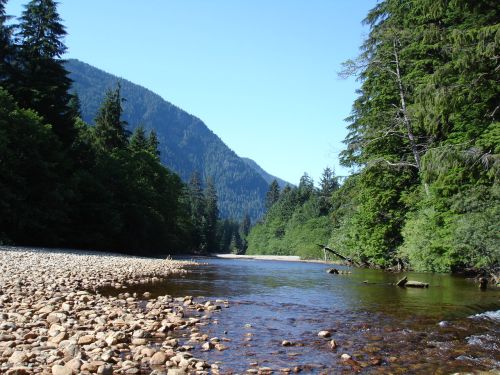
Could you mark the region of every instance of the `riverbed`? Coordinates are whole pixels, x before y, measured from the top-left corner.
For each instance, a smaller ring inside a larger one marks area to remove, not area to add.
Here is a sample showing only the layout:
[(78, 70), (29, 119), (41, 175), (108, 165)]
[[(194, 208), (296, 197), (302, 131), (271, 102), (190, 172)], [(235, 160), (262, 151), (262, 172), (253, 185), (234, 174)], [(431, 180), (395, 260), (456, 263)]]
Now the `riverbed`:
[[(202, 259), (205, 265), (191, 269), (187, 274), (173, 277), (161, 283), (128, 287), (127, 292), (150, 292), (154, 295), (193, 296), (204, 298), (229, 300), (229, 305), (212, 318), (213, 323), (203, 329), (211, 337), (218, 337), (227, 349), (203, 351), (200, 347), (195, 347), (193, 354), (218, 365), (222, 374), (262, 371), (267, 368), (277, 372), (284, 369), (306, 373), (346, 373), (443, 374), (472, 371), (494, 371), (500, 369), (500, 292), (497, 288), (480, 291), (474, 281), (448, 275), (405, 273), (409, 279), (429, 283), (429, 289), (403, 289), (393, 285), (402, 275), (373, 270), (359, 269), (335, 266), (346, 273), (338, 275), (326, 274), (329, 265), (312, 263), (234, 259)], [(318, 337), (318, 331), (327, 330), (332, 334), (329, 338)], [(331, 340), (335, 340), (336, 347), (332, 348)]]

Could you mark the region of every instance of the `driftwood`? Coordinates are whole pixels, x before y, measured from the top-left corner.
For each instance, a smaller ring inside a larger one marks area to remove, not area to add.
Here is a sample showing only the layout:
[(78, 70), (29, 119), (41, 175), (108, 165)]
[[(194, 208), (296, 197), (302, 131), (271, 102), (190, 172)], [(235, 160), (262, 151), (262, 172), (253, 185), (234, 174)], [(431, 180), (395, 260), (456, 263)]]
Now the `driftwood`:
[(406, 276), (400, 280), (396, 283), (396, 286), (400, 287), (404, 287), (423, 288), (428, 288), (430, 284), (426, 283), (417, 281), (409, 281), (407, 277)]
[(340, 258), (345, 261), (351, 264), (353, 264), (357, 266), (359, 266), (359, 264), (350, 258), (346, 257), (332, 249), (325, 245), (316, 244), (324, 250), (329, 252)]

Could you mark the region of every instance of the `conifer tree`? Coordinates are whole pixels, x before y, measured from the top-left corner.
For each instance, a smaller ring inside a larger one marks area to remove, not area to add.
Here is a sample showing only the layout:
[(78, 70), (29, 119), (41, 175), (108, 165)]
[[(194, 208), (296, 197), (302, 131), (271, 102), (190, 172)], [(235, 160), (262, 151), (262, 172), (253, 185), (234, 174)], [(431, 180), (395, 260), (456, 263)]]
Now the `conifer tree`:
[(240, 231), (242, 235), (242, 237), (246, 238), (248, 235), (250, 231), (251, 225), (251, 221), (250, 217), (248, 213), (246, 213), (240, 225)]
[(148, 148), (150, 153), (154, 155), (159, 160), (160, 155), (159, 146), (159, 142), (156, 131), (152, 129), (149, 135), (148, 140)]
[(106, 94), (104, 101), (95, 119), (95, 133), (97, 143), (102, 150), (111, 151), (115, 149), (124, 149), (128, 143), (128, 133), (125, 128), (126, 122), (121, 120), (122, 110), (122, 101), (120, 84), (113, 90), (109, 90)]
[(191, 235), (194, 246), (200, 248), (202, 243), (203, 233), (203, 227), (205, 212), (205, 200), (203, 190), (199, 173), (195, 170), (192, 174), (187, 187), (189, 204), (190, 222), (192, 223), (193, 231)]
[(81, 107), (81, 102), (78, 94), (76, 91), (71, 94), (70, 99), (68, 105), (70, 114), (73, 119), (82, 118)]
[(63, 41), (66, 32), (57, 10), (57, 3), (52, 0), (32, 0), (26, 5), (18, 26), (19, 51), (15, 65), (15, 72), (9, 86), (19, 104), (25, 108), (35, 109), (44, 119), (48, 123), (52, 125), (55, 132), (64, 143), (68, 145), (73, 142), (76, 132), (74, 128), (72, 115), (68, 105), (71, 97), (69, 93), (71, 82), (64, 66), (64, 62), (61, 58), (67, 49)]
[(268, 209), (272, 207), (279, 199), (280, 195), (280, 188), (277, 180), (275, 178), (270, 185), (269, 189), (266, 195), (266, 208)]
[(4, 85), (9, 76), (11, 70), (11, 66), (13, 55), (13, 49), (11, 37), (12, 31), (12, 27), (8, 26), (6, 23), (10, 17), (6, 14), (5, 9), (5, 5), (8, 0), (0, 0), (0, 85)]
[(216, 237), (217, 231), (217, 224), (219, 217), (218, 205), (218, 201), (216, 189), (213, 181), (210, 177), (207, 181), (206, 188), (204, 192), (205, 198), (205, 205), (204, 236), (204, 240), (205, 250), (209, 251), (213, 251), (217, 249)]
[(145, 151), (149, 151), (149, 144), (144, 127), (140, 124), (135, 130), (132, 135), (130, 139), (130, 143), (129, 145), (130, 149), (136, 152)]
[(323, 172), (320, 178), (319, 201), (319, 205), (320, 215), (327, 215), (331, 208), (331, 199), (333, 192), (339, 188), (339, 183), (332, 170), (328, 167), (326, 167)]

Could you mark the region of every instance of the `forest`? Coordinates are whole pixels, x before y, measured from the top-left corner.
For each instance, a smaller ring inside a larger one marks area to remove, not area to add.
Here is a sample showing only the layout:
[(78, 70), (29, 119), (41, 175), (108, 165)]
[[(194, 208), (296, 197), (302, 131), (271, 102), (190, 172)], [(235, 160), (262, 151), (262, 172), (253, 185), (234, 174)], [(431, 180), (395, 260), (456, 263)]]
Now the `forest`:
[(119, 84), (107, 91), (92, 124), (83, 122), (79, 97), (71, 88), (71, 82), (62, 57), (66, 50), (63, 40), (66, 32), (57, 11), (57, 3), (51, 0), (31, 0), (16, 24), (5, 12), (6, 0), (0, 0), (0, 177), (0, 244), (109, 250), (145, 255), (188, 252), (242, 251), (250, 223), (249, 215), (243, 215), (242, 223), (220, 219), (217, 193), (213, 179), (209, 177), (203, 181), (195, 170), (188, 184), (183, 183), (180, 177), (160, 163), (159, 141), (155, 131), (148, 131), (138, 123), (132, 127), (123, 120), (123, 105), (125, 101)]
[[(500, 215), (499, 166), (500, 134), (499, 116), (500, 32), (498, 9), (495, 1), (383, 0), (364, 19), (370, 30), (357, 58), (344, 62), (340, 77), (356, 77), (361, 84), (348, 122), (348, 132), (340, 162), (352, 172), (342, 180), (326, 167), (317, 187), (306, 173), (296, 187), (272, 181), (266, 199), (266, 214), (252, 227), (258, 211), (234, 213), (234, 207), (223, 206), (232, 214), (221, 219), (216, 169), (206, 176), (193, 169), (187, 182), (162, 164), (158, 133), (150, 127), (125, 121), (126, 99), (119, 83), (108, 89), (101, 102), (94, 103), (96, 116), (84, 119), (80, 99), (74, 90), (64, 59), (66, 33), (53, 0), (29, 0), (21, 17), (15, 20), (5, 13), (6, 0), (0, 0), (0, 244), (112, 250), (147, 255), (181, 252), (228, 252), (258, 254), (300, 255), (305, 258), (321, 258), (320, 243), (367, 266), (381, 268), (402, 267), (419, 271), (450, 272), (485, 270), (498, 273), (500, 261), (499, 230)], [(251, 172), (245, 173), (260, 191), (262, 185)], [(212, 151), (214, 158), (229, 152)]]
[(250, 165), (246, 159), (240, 157), (229, 147), (198, 118), (170, 103), (152, 91), (78, 60), (68, 59), (64, 64), (72, 81), (71, 90), (77, 93), (80, 100), (82, 119), (89, 123), (93, 122), (106, 91), (120, 83), (122, 96), (126, 99), (122, 104), (123, 110), (123, 120), (128, 122), (128, 130), (132, 131), (141, 124), (148, 131), (154, 130), (159, 141), (160, 159), (162, 164), (179, 175), (184, 182), (188, 183), (194, 171), (199, 173), (204, 187), (207, 179), (212, 178), (217, 191), (219, 209), (221, 218), (233, 218), (241, 221), (247, 213), (253, 221), (263, 216), (265, 194), (271, 181), (267, 182), (264, 171), (258, 171), (258, 164)]
[(484, 270), (498, 273), (500, 261), (499, 223), (500, 219), (499, 161), (500, 141), (499, 106), (500, 50), (500, 27), (497, 1), (470, 1), (420, 0), (412, 1), (384, 0), (371, 10), (364, 21), (371, 28), (357, 58), (345, 62), (340, 75), (344, 77), (354, 76), (360, 81), (360, 88), (348, 122), (348, 131), (340, 164), (351, 169), (351, 175), (340, 184), (332, 184), (333, 193), (323, 187), (324, 175), (318, 189), (304, 176), (297, 188), (269, 191), (270, 208), (263, 220), (254, 227), (249, 236), (249, 253), (296, 254), (317, 257), (321, 256), (320, 248), (314, 244), (325, 244), (339, 252), (371, 267), (388, 268), (399, 265), (416, 271), (457, 272)]

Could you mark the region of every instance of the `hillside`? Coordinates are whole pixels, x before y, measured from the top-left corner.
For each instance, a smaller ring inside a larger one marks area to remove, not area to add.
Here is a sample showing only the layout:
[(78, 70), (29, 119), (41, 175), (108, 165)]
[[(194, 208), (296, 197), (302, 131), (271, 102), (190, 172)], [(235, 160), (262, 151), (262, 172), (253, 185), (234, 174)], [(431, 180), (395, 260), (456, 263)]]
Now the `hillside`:
[(242, 157), (241, 159), (248, 165), (256, 171), (265, 179), (268, 184), (269, 184), (273, 183), (271, 182), (276, 179), (281, 189), (288, 185), (292, 186), (293, 184), (279, 178), (268, 173), (253, 160), (249, 158)]
[(117, 82), (121, 84), (122, 96), (127, 100), (123, 103), (124, 111), (124, 119), (128, 124), (128, 130), (133, 131), (140, 123), (148, 130), (154, 129), (157, 133), (160, 144), (161, 158), (162, 163), (180, 175), (184, 181), (188, 181), (193, 172), (197, 171), (206, 178), (213, 177), (218, 195), (221, 217), (241, 218), (247, 211), (253, 221), (262, 216), (264, 209), (264, 200), (269, 184), (262, 175), (234, 152), (200, 120), (161, 98), (160, 96), (145, 88), (74, 59), (67, 61), (66, 66), (73, 81), (73, 88), (80, 97), (83, 119), (91, 125), (107, 89), (116, 87)]

